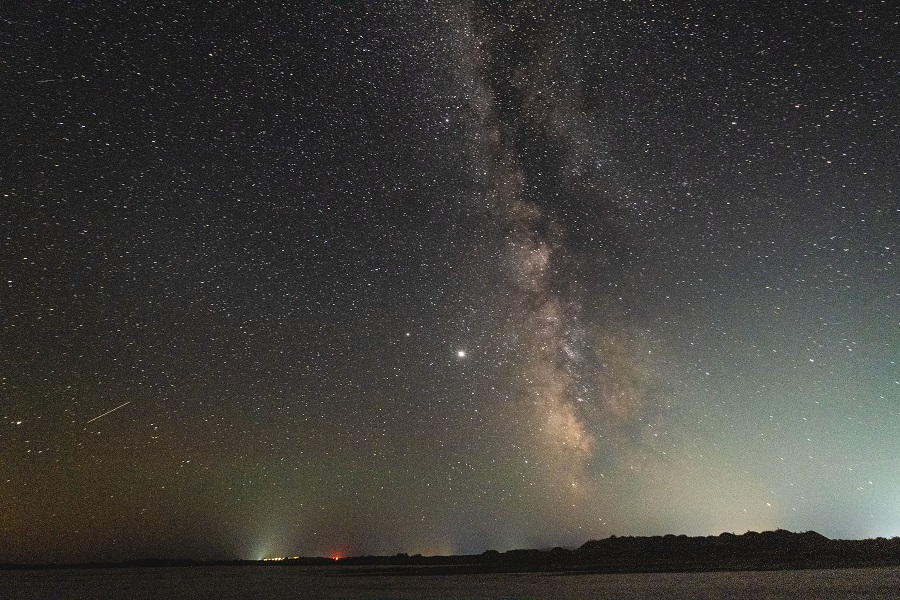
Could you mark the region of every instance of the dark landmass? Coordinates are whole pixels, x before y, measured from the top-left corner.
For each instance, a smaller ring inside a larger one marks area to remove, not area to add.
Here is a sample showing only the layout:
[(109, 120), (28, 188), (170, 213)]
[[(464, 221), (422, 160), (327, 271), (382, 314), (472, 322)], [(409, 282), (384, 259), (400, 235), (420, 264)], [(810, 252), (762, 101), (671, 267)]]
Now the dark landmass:
[(146, 560), (66, 565), (36, 565), (0, 564), (1, 569), (68, 568), (119, 568), (270, 565), (274, 567), (305, 566), (318, 567), (330, 574), (402, 575), (487, 573), (506, 572), (609, 573), (738, 570), (776, 570), (894, 566), (900, 566), (900, 539), (833, 540), (814, 532), (796, 533), (778, 530), (759, 533), (751, 532), (740, 535), (724, 533), (717, 536), (693, 537), (672, 535), (648, 537), (611, 537), (587, 542), (577, 549), (487, 551), (478, 555), (430, 556), (399, 554), (392, 556), (361, 556), (336, 559), (320, 557), (300, 557), (261, 561)]

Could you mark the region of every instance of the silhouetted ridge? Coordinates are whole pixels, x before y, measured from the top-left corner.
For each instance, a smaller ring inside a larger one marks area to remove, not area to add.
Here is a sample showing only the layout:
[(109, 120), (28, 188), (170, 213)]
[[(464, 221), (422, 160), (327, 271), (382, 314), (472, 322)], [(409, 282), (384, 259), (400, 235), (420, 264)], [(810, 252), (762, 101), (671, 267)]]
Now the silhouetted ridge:
[(643, 570), (698, 569), (752, 569), (803, 568), (900, 563), (900, 539), (886, 540), (832, 540), (816, 532), (794, 533), (781, 529), (774, 531), (750, 532), (740, 535), (724, 533), (717, 536), (695, 537), (670, 535), (651, 537), (613, 537), (587, 542), (575, 551), (579, 561), (592, 564), (596, 567), (614, 570), (618, 568)]

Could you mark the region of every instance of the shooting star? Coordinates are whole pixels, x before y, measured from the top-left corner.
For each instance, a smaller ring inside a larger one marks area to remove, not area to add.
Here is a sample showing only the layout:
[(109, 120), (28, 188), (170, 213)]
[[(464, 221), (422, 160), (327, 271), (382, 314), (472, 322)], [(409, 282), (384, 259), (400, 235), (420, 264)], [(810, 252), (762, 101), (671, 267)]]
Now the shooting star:
[(125, 406), (132, 401), (128, 401), (116, 407), (97, 416), (87, 421), (86, 424), (90, 423), (99, 419)]

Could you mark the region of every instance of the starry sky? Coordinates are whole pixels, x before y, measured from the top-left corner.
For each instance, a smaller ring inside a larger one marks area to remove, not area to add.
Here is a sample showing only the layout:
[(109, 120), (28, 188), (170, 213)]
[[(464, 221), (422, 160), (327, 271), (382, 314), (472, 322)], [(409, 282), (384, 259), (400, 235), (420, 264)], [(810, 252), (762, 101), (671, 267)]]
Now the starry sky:
[(845, 538), (900, 535), (900, 81), (900, 12), (894, 2), (742, 2), (716, 8), (701, 2), (411, 0), (402, 2), (194, 2), (10, 3), (0, 12), (0, 276), (0, 561), (56, 561), (464, 552), (575, 545), (609, 535), (702, 534), (783, 528)]

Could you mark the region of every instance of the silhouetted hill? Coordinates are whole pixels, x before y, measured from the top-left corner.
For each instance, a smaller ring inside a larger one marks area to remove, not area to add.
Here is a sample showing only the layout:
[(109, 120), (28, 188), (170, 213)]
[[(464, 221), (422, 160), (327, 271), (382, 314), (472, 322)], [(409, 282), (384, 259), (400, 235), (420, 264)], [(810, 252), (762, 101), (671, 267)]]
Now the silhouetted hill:
[(826, 567), (866, 563), (900, 562), (900, 544), (894, 543), (893, 553), (887, 548), (876, 551), (874, 543), (854, 547), (855, 542), (831, 540), (815, 532), (793, 533), (783, 530), (761, 532), (750, 532), (740, 535), (725, 533), (718, 536), (694, 537), (669, 535), (658, 537), (612, 537), (602, 540), (587, 542), (576, 551), (578, 561), (605, 570), (624, 570), (762, 569)]

